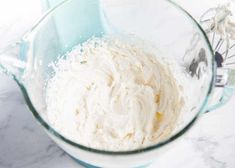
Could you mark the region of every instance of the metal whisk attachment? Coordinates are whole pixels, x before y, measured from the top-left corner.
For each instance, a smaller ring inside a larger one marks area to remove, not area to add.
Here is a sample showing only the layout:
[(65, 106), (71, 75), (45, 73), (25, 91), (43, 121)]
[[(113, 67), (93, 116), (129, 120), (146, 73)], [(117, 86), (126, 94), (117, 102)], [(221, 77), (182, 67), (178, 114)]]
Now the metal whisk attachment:
[(235, 18), (233, 14), (232, 15), (231, 6), (232, 4), (229, 3), (224, 5), (219, 5), (218, 7), (209, 9), (201, 16), (200, 21), (201, 24), (207, 34), (208, 37), (214, 50), (215, 58), (218, 67), (226, 67), (235, 64)]

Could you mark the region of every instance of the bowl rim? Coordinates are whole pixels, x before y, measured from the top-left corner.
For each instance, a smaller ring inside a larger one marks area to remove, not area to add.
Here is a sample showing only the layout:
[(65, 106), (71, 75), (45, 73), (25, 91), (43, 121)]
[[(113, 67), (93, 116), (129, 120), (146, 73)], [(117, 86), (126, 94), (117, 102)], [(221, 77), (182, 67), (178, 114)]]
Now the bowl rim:
[[(210, 53), (212, 56), (212, 72), (210, 84), (208, 88), (207, 94), (198, 112), (197, 113), (190, 122), (179, 131), (177, 132), (167, 139), (154, 145), (138, 149), (126, 151), (113, 151), (101, 150), (84, 146), (71, 140), (70, 140), (62, 135), (49, 125), (40, 115), (37, 111), (30, 99), (27, 90), (21, 82), (14, 75), (13, 77), (23, 94), (23, 96), (30, 110), (33, 114), (33, 115), (40, 124), (41, 125), (50, 133), (61, 140), (68, 144), (80, 149), (90, 152), (107, 155), (125, 155), (138, 154), (144, 152), (150, 151), (161, 147), (177, 139), (186, 132), (194, 125), (198, 118), (204, 111), (207, 104), (209, 98), (212, 92), (214, 85), (215, 65), (213, 57), (213, 51), (210, 43), (204, 31), (197, 21), (185, 10), (180, 6), (171, 0), (167, 0), (167, 1), (180, 11), (184, 13), (195, 25), (197, 27), (198, 27), (202, 34), (206, 43)], [(36, 28), (51, 14), (58, 8), (62, 6), (67, 2), (72, 1), (70, 0), (65, 0), (60, 3), (46, 12), (34, 25), (25, 35), (22, 39), (22, 41), (26, 41), (28, 36), (33, 33)]]

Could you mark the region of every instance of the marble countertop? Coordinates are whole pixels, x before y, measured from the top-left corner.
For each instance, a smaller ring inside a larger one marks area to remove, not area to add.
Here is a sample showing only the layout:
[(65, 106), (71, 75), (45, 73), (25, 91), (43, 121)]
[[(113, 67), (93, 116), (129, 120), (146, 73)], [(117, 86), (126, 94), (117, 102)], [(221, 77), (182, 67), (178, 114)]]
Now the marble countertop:
[[(0, 168), (78, 168), (82, 167), (73, 160), (64, 152), (51, 140), (37, 123), (30, 112), (27, 108), (19, 89), (13, 81), (4, 75), (0, 75)], [(185, 135), (175, 148), (164, 154), (152, 165), (149, 167), (169, 168), (173, 167), (188, 168), (235, 168), (235, 110), (235, 95), (231, 101), (219, 109), (203, 115), (192, 129)], [(41, 11), (38, 6), (27, 0), (22, 0), (20, 4), (14, 9), (2, 11), (2, 5), (0, 5), (0, 48), (14, 40), (24, 33), (39, 15)], [(192, 14), (196, 19), (207, 9), (214, 6), (218, 3), (224, 1), (214, 0), (208, 0), (204, 2), (193, 0), (187, 1), (181, 0), (176, 1)], [(21, 17), (12, 15), (5, 20), (1, 12), (8, 14), (12, 11), (22, 14)], [(35, 9), (32, 7), (27, 11), (18, 10), (23, 7), (22, 3), (34, 5)], [(10, 0), (3, 5), (10, 7), (12, 2), (16, 2), (16, 0)], [(114, 0), (105, 0), (111, 5), (115, 5)]]

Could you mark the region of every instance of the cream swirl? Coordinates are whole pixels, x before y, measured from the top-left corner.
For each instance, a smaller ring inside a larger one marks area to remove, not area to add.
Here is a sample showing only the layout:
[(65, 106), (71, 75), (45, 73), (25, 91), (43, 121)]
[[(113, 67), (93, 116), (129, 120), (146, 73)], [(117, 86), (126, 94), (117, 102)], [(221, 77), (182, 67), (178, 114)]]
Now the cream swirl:
[(129, 41), (125, 38), (107, 37), (100, 39), (94, 38), (72, 50), (64, 59), (60, 59), (56, 65), (55, 74), (53, 78), (49, 80), (47, 90), (47, 115), (50, 123), (63, 135), (83, 145), (94, 148), (113, 151), (128, 150), (140, 148), (156, 143), (169, 136), (175, 124), (178, 115), (182, 107), (182, 100), (177, 82), (172, 72), (167, 64), (154, 52), (146, 49), (139, 43), (134, 40)]

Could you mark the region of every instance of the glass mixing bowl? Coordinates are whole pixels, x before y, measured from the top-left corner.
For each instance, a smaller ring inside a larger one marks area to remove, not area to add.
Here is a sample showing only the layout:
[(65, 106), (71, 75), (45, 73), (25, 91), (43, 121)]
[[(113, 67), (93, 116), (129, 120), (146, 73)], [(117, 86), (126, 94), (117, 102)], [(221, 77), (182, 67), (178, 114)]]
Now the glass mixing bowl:
[[(0, 68), (7, 74), (13, 77), (21, 89), (27, 104), (38, 122), (40, 123), (50, 137), (64, 150), (70, 155), (82, 163), (103, 167), (132, 167), (145, 165), (154, 161), (161, 154), (174, 146), (179, 138), (195, 123), (199, 115), (213, 107), (208, 107), (207, 103), (210, 98), (213, 89), (219, 81), (215, 81), (216, 73), (216, 67), (212, 50), (209, 42), (204, 32), (195, 20), (185, 11), (182, 8), (170, 1), (162, 0), (151, 0), (145, 1), (141, 0), (119, 1), (113, 2), (108, 0), (106, 4), (103, 4), (97, 0), (65, 0), (48, 11), (20, 41), (1, 52), (0, 61)], [(181, 71), (179, 77), (182, 82), (182, 87), (185, 92), (187, 108), (184, 113), (181, 113), (176, 127), (170, 137), (152, 146), (136, 150), (128, 151), (106, 151), (90, 148), (77, 143), (67, 138), (61, 133), (51, 126), (47, 120), (46, 113), (47, 105), (45, 101), (45, 90), (47, 82), (53, 75), (53, 69), (50, 65), (70, 50), (75, 46), (94, 36), (101, 37), (107, 34), (119, 34), (117, 33), (133, 34), (149, 42), (158, 48), (164, 56), (166, 60), (170, 60), (177, 64)], [(230, 78), (224, 78), (223, 90), (227, 93), (231, 93), (232, 84), (228, 82)], [(228, 95), (224, 94), (220, 100), (227, 100)], [(228, 71), (224, 72), (224, 76), (228, 75)]]

